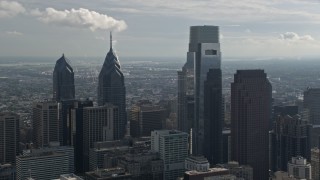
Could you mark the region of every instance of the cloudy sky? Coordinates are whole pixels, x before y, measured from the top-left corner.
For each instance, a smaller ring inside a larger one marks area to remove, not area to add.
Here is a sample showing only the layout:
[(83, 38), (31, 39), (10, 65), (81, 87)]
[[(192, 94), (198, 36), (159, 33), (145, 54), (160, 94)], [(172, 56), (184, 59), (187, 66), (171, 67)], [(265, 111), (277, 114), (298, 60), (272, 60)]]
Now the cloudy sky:
[(119, 56), (132, 57), (185, 57), (188, 46), (189, 26), (196, 25), (216, 25), (220, 26), (222, 52), (224, 57), (259, 57), (263, 58), (276, 57), (320, 57), (320, 0), (314, 0), (182, 0), (52, 0), (48, 1), (40, 0), (0, 0), (0, 56), (49, 56), (56, 57), (64, 53), (70, 56), (88, 57), (93, 56), (103, 56), (109, 50), (109, 39), (108, 34), (111, 29), (114, 33), (114, 43)]

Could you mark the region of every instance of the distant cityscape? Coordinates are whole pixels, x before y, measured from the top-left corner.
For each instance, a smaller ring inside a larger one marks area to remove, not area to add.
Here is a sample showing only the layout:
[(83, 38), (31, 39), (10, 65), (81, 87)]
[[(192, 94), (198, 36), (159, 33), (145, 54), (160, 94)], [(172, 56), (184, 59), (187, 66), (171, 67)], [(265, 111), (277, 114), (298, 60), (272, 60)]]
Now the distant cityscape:
[(57, 55), (57, 59), (47, 58), (0, 58), (0, 137), (0, 180), (55, 180), (105, 180), (109, 179), (126, 180), (273, 180), (320, 180), (320, 73), (320, 63), (315, 60), (282, 60), (276, 59), (251, 61), (247, 60), (234, 61), (225, 59), (220, 43), (220, 26), (190, 26), (189, 43), (184, 60), (171, 58), (165, 59), (149, 58), (139, 59), (127, 57), (122, 60), (121, 56), (112, 45), (115, 38), (110, 31), (110, 45), (106, 45), (105, 59), (68, 57), (68, 53)]

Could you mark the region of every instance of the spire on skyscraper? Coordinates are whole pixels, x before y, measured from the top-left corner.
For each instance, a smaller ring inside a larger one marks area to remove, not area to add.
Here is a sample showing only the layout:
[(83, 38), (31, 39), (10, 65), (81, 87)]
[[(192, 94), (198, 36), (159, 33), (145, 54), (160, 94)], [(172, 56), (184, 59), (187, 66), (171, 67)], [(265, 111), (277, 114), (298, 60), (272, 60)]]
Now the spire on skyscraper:
[(112, 31), (110, 31), (110, 49), (112, 49)]

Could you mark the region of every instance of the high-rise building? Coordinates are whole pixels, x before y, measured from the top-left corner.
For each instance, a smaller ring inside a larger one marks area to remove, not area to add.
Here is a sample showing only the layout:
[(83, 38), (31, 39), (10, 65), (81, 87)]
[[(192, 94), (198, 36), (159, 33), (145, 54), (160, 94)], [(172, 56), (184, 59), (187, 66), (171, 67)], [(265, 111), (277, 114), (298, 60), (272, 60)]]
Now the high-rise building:
[(75, 172), (78, 173), (85, 173), (84, 169), (83, 150), (84, 140), (83, 133), (84, 135), (83, 112), (83, 108), (88, 107), (93, 107), (93, 101), (89, 100), (81, 100), (79, 101), (75, 101), (75, 103), (72, 109), (71, 110), (71, 118), (72, 136), (72, 140), (71, 144), (74, 146), (75, 152), (74, 151), (75, 159)]
[(42, 102), (34, 102), (33, 105), (33, 115), (32, 113), (33, 119), (33, 141), (34, 147), (39, 148), (45, 147), (50, 145), (48, 144), (51, 142), (60, 142), (60, 144), (64, 144), (62, 142), (63, 135), (62, 132), (62, 124), (60, 123), (60, 119), (59, 112), (61, 109), (60, 103), (53, 101), (44, 101)]
[(84, 158), (83, 162), (85, 166), (84, 170), (87, 171), (89, 170), (89, 149), (94, 147), (94, 142), (109, 141), (114, 140), (116, 133), (116, 123), (119, 122), (119, 108), (111, 104), (105, 104), (104, 106), (90, 107), (84, 107), (83, 110), (83, 158)]
[(304, 97), (303, 106), (309, 110), (309, 120), (312, 125), (320, 125), (320, 88), (308, 88), (304, 93)]
[(209, 160), (210, 164), (214, 164), (221, 163), (223, 155), (222, 153), (223, 147), (222, 148), (223, 142), (222, 129), (223, 121), (223, 117), (222, 94), (222, 78), (221, 69), (210, 69), (207, 75), (206, 81), (204, 83), (204, 148), (203, 152), (205, 156)]
[(312, 148), (311, 151), (311, 159), (312, 175), (312, 179), (315, 180), (319, 180), (320, 178), (320, 150), (317, 148)]
[(274, 124), (274, 128), (272, 134), (274, 141), (272, 149), (274, 151), (272, 159), (273, 165), (272, 169), (274, 172), (279, 171), (287, 171), (287, 164), (291, 159), (292, 157), (301, 156), (305, 157), (310, 162), (311, 144), (311, 130), (312, 126), (308, 122), (301, 119), (299, 115), (296, 115), (292, 117), (288, 115), (284, 116), (278, 116)]
[(183, 176), (184, 172), (185, 159), (187, 158), (188, 154), (188, 134), (184, 132), (168, 130), (156, 130), (151, 132), (151, 151), (159, 152), (160, 156), (164, 163), (164, 173), (163, 180), (174, 180), (178, 178)]
[(238, 70), (234, 77), (234, 81), (231, 85), (231, 132), (232, 154), (232, 160), (238, 162), (242, 165), (250, 165), (253, 169), (253, 179), (258, 180), (264, 180), (268, 179), (269, 173), (269, 134), (268, 127), (271, 114), (272, 88), (266, 74), (263, 70)]
[(274, 122), (278, 118), (279, 114), (280, 116), (284, 116), (288, 115), (292, 117), (295, 115), (299, 114), (298, 107), (298, 106), (291, 105), (289, 106), (273, 106), (273, 116), (269, 124), (269, 131), (272, 131)]
[(195, 56), (194, 52), (188, 52), (187, 56), (187, 60), (186, 62), (182, 68), (182, 70), (177, 72), (178, 74), (178, 90), (177, 109), (178, 129), (183, 132), (190, 133), (191, 128), (195, 125), (193, 125), (194, 117), (194, 60)]
[(112, 47), (112, 36), (110, 32), (110, 49), (106, 57), (102, 68), (99, 75), (98, 90), (98, 104), (101, 106), (107, 103), (110, 103), (118, 107), (119, 111), (119, 119), (114, 124), (114, 133), (115, 131), (114, 139), (119, 139), (123, 138), (126, 132), (126, 126), (127, 122), (126, 113), (126, 91), (124, 83), (124, 76), (121, 70), (120, 62), (117, 56)]
[(152, 130), (159, 130), (164, 128), (164, 126), (166, 119), (166, 109), (163, 108), (159, 106), (150, 104), (149, 103), (145, 104), (141, 103), (143, 104), (137, 104), (133, 106), (130, 110), (130, 135), (133, 137), (150, 136)]
[(19, 147), (19, 117), (17, 114), (8, 112), (3, 112), (5, 113), (0, 113), (0, 160), (0, 164), (15, 164), (15, 157), (18, 153)]
[[(222, 136), (222, 97), (219, 85), (221, 85), (221, 69), (221, 57), (219, 35), (219, 26), (192, 26), (190, 29), (190, 37), (189, 50), (191, 58), (193, 57), (194, 65), (194, 79), (195, 83), (194, 92), (195, 107), (194, 112), (194, 125), (192, 143), (193, 146), (192, 151), (193, 154), (198, 155), (204, 154), (208, 159), (210, 163), (216, 163), (220, 162), (218, 156), (220, 157), (222, 146), (221, 140)], [(214, 131), (207, 131), (205, 127), (207, 125), (211, 127), (215, 126)], [(213, 98), (218, 102), (211, 102), (205, 100), (208, 98)], [(220, 153), (216, 153), (211, 147), (214, 146)], [(209, 144), (208, 146), (204, 147), (204, 144)], [(214, 89), (209, 89), (214, 85)], [(215, 134), (218, 138), (213, 138)], [(216, 141), (219, 137), (219, 142)], [(203, 151), (205, 147), (206, 151)]]
[(310, 162), (309, 164), (306, 159), (300, 156), (296, 156), (298, 157), (292, 157), (291, 161), (288, 162), (288, 172), (289, 176), (291, 176), (297, 179), (301, 179), (311, 180), (312, 178), (312, 174), (311, 170), (312, 170)]
[(68, 60), (63, 54), (61, 58), (57, 60), (54, 70), (53, 75), (53, 99), (57, 101), (66, 100), (71, 100), (75, 99), (75, 93), (74, 74), (73, 69), (68, 62)]

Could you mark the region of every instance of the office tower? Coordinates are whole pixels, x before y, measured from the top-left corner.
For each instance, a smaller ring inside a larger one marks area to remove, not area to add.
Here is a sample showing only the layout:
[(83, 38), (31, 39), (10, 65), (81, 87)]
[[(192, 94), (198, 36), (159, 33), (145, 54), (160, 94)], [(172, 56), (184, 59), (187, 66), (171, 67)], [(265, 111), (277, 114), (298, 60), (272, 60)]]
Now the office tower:
[(207, 77), (204, 83), (204, 148), (203, 152), (205, 156), (209, 160), (210, 164), (216, 164), (222, 162), (222, 139), (223, 141), (222, 133), (223, 117), (222, 94), (222, 78), (221, 69), (210, 69), (208, 73), (207, 72)]
[(273, 171), (287, 171), (287, 164), (292, 157), (301, 156), (305, 157), (310, 162), (311, 140), (311, 130), (312, 126), (308, 122), (301, 119), (299, 115), (296, 115), (292, 117), (288, 115), (285, 116), (278, 116), (274, 124), (274, 128), (272, 133), (274, 137), (275, 142), (272, 148), (274, 152), (274, 156), (272, 161), (274, 164)]
[[(219, 89), (219, 79), (221, 75), (219, 76), (221, 65), (221, 57), (219, 37), (219, 27), (215, 26), (192, 26), (190, 29), (190, 33), (189, 54), (194, 61), (194, 79), (195, 83), (194, 94), (195, 105), (194, 114), (194, 128), (192, 131), (194, 132), (192, 145), (193, 145), (192, 153), (196, 155), (204, 154), (208, 159), (210, 163), (215, 163), (220, 162), (218, 156), (222, 157), (219, 152), (217, 155), (211, 147), (215, 146), (216, 150), (221, 152), (222, 146), (221, 140), (222, 128), (220, 125), (222, 120), (222, 104), (218, 105), (222, 102)], [(207, 135), (204, 133), (208, 132), (204, 127), (209, 124), (212, 128), (215, 125), (214, 131)], [(214, 98), (218, 101), (210, 104), (205, 99), (208, 98)], [(209, 149), (203, 145), (210, 143)], [(215, 89), (208, 90), (213, 84)], [(218, 137), (212, 140), (214, 133)], [(214, 113), (208, 114), (209, 111), (214, 111)], [(211, 107), (206, 107), (205, 104), (207, 104)], [(216, 141), (220, 137), (219, 142)], [(206, 151), (202, 151), (205, 147)]]
[(99, 75), (98, 90), (98, 104), (101, 106), (107, 103), (110, 103), (118, 107), (119, 111), (119, 118), (115, 124), (114, 128), (115, 134), (114, 139), (119, 139), (123, 138), (126, 132), (126, 126), (127, 122), (126, 113), (126, 91), (124, 83), (124, 77), (121, 71), (120, 66), (120, 62), (117, 56), (112, 47), (112, 36), (110, 32), (110, 49), (106, 57), (102, 68)]
[(304, 93), (304, 99), (303, 104), (304, 108), (305, 108), (309, 109), (310, 113), (309, 116), (310, 114), (309, 120), (312, 125), (320, 125), (320, 88), (308, 88)]
[(44, 101), (42, 102), (34, 102), (33, 105), (33, 141), (34, 147), (39, 148), (45, 147), (49, 145), (50, 142), (60, 142), (61, 145), (62, 143), (62, 126), (60, 122), (60, 119), (59, 112), (61, 109), (60, 103), (53, 101)]
[(183, 176), (185, 159), (187, 158), (188, 154), (188, 134), (184, 132), (168, 130), (156, 130), (151, 132), (151, 150), (159, 153), (161, 158), (164, 162), (164, 175), (163, 180), (174, 180), (179, 177)]
[(268, 127), (271, 116), (271, 110), (272, 88), (266, 74), (263, 70), (238, 70), (234, 77), (234, 81), (231, 85), (231, 132), (232, 154), (232, 160), (238, 162), (242, 165), (250, 165), (253, 169), (253, 179), (258, 180), (263, 180), (268, 179), (269, 163), (269, 138)]
[(182, 70), (177, 72), (178, 74), (178, 90), (177, 109), (178, 129), (181, 131), (188, 133), (190, 133), (191, 128), (193, 127), (194, 115), (194, 56), (195, 56), (193, 52), (188, 52), (187, 56), (187, 60), (183, 67), (182, 66)]
[(16, 163), (17, 161), (16, 170), (16, 175), (17, 179), (22, 180), (29, 178), (30, 174), (32, 178), (42, 180), (48, 180), (57, 179), (61, 174), (65, 174), (70, 173), (69, 170), (69, 166), (68, 153), (48, 152), (44, 152), (34, 153), (26, 155), (21, 155), (16, 157)]
[(315, 180), (319, 180), (320, 178), (320, 152), (318, 148), (312, 148), (311, 151), (311, 159), (312, 175), (312, 179)]
[(60, 103), (59, 120), (61, 122), (59, 122), (61, 130), (61, 136), (62, 134), (61, 142), (63, 146), (68, 146), (72, 145), (72, 123), (74, 122), (71, 122), (71, 110), (74, 106), (77, 101), (75, 100), (63, 100), (58, 103)]
[(57, 101), (66, 100), (71, 100), (75, 99), (75, 92), (74, 77), (74, 73), (72, 68), (68, 62), (68, 60), (63, 54), (61, 58), (57, 60), (54, 70), (53, 75), (53, 99)]
[(130, 135), (133, 137), (150, 136), (151, 132), (150, 131), (163, 129), (166, 119), (166, 109), (156, 105), (152, 105), (151, 103), (139, 103), (135, 105), (130, 109), (129, 117), (130, 115)]
[(300, 156), (296, 156), (298, 157), (292, 157), (291, 161), (288, 162), (288, 172), (289, 176), (291, 176), (297, 179), (303, 179), (310, 180), (313, 178), (311, 177), (312, 175), (310, 162), (309, 164), (306, 159)]
[(15, 157), (18, 153), (19, 147), (19, 117), (17, 114), (8, 112), (3, 112), (5, 113), (0, 113), (0, 160), (0, 164), (15, 164)]
[(83, 110), (83, 158), (84, 158), (83, 162), (85, 167), (84, 170), (88, 172), (89, 166), (89, 149), (94, 147), (95, 142), (105, 141), (109, 141), (113, 140), (116, 135), (116, 123), (119, 122), (119, 108), (111, 104), (105, 104), (104, 106), (92, 107), (84, 107)]
[(88, 107), (93, 107), (93, 101), (87, 99), (87, 100), (74, 101), (76, 102), (71, 110), (71, 118), (72, 136), (72, 140), (71, 144), (74, 146), (75, 150), (74, 154), (75, 156), (75, 172), (78, 173), (84, 173), (83, 146), (84, 139), (83, 135), (84, 131), (83, 120), (83, 108)]
[(74, 103), (75, 97), (75, 92), (74, 73), (72, 68), (68, 62), (70, 61), (63, 54), (61, 58), (57, 60), (54, 70), (53, 75), (53, 100), (61, 103), (60, 120), (60, 124), (62, 132), (60, 133), (62, 134), (61, 138), (61, 145), (71, 145), (71, 140), (72, 138), (71, 133), (70, 110), (72, 107)]

